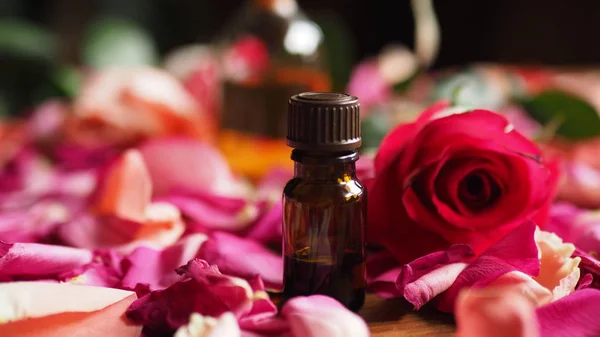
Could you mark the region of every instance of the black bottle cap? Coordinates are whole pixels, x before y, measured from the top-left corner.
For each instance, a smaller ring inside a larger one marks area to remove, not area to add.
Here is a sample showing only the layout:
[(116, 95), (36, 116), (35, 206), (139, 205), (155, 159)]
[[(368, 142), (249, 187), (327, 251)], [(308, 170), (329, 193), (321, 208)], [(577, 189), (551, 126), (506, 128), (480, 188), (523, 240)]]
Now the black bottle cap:
[(286, 141), (287, 145), (296, 149), (310, 151), (320, 151), (333, 152), (355, 150), (361, 146), (360, 111), (359, 98), (342, 93), (324, 92), (306, 92), (291, 97), (288, 103), (288, 131)]

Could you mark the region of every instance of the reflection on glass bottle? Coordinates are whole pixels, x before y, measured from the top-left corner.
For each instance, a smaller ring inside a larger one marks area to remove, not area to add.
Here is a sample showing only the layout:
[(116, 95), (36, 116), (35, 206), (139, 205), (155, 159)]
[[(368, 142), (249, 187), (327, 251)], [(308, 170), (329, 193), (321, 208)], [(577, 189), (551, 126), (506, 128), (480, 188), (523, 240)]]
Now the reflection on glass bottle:
[(217, 46), (220, 51), (224, 79), (221, 118), (222, 133), (220, 139), (221, 148), (234, 170), (251, 178), (258, 178), (268, 169), (274, 166), (290, 167), (289, 160), (289, 148), (285, 147), (287, 99), (294, 94), (305, 91), (330, 91), (330, 80), (325, 69), (322, 46), (323, 36), (320, 28), (300, 11), (295, 0), (255, 0), (249, 2), (220, 38)]

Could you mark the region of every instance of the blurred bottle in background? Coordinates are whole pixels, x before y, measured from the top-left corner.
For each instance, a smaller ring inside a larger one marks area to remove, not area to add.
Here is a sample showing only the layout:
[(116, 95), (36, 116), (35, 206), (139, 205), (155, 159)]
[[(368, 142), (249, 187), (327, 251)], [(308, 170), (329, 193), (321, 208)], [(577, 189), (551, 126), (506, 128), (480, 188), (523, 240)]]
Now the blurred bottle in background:
[(247, 2), (232, 22), (227, 25), (215, 44), (220, 58), (223, 80), (220, 116), (221, 131), (220, 140), (220, 147), (235, 171), (252, 179), (256, 179), (263, 175), (267, 169), (280, 166), (292, 168), (289, 157), (290, 149), (285, 145), (287, 105), (288, 98), (295, 94), (306, 91), (331, 91), (331, 82), (325, 63), (323, 47), (324, 36), (319, 26), (304, 15), (295, 0), (252, 0)]

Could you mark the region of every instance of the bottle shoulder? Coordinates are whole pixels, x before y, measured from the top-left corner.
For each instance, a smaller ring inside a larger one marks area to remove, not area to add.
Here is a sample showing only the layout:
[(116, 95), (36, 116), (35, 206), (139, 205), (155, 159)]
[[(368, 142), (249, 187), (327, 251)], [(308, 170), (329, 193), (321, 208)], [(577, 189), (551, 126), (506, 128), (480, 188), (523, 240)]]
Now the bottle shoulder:
[(304, 203), (323, 202), (330, 201), (336, 203), (348, 203), (362, 201), (366, 196), (366, 189), (362, 183), (357, 179), (334, 180), (320, 181), (310, 180), (296, 177), (292, 179), (285, 185), (283, 193), (284, 200), (288, 202), (295, 201)]

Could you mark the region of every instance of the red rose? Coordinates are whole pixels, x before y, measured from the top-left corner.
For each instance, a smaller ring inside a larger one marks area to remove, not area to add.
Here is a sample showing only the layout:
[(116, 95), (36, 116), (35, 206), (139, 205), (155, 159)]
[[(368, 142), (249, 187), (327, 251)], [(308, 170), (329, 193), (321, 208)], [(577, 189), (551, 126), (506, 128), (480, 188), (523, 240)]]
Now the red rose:
[(384, 245), (400, 262), (405, 263), (434, 251), (445, 250), (452, 244), (462, 243), (470, 245), (477, 254), (481, 252), (524, 222), (537, 214), (550, 203), (557, 178), (542, 160), (540, 149), (532, 142), (514, 130), (509, 122), (502, 116), (487, 110), (476, 110), (458, 114), (449, 114), (453, 108), (442, 101), (426, 111), (414, 123), (398, 125), (383, 141), (375, 159), (375, 177), (366, 182), (369, 194), (368, 207), (368, 231), (370, 243)]

